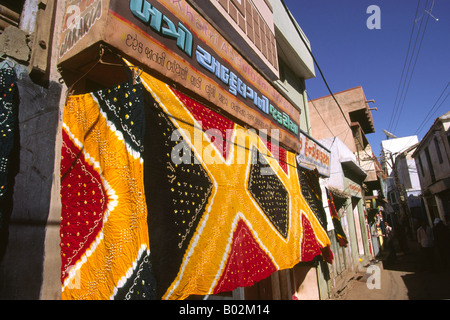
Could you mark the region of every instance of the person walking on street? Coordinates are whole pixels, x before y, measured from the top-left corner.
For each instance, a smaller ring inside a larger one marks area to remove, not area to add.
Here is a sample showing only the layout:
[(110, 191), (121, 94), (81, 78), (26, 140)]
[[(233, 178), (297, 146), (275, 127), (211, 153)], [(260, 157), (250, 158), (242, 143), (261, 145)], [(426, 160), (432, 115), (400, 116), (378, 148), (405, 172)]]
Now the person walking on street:
[(417, 230), (417, 239), (420, 245), (422, 254), (423, 265), (424, 269), (428, 269), (428, 271), (432, 271), (434, 267), (433, 240), (433, 234), (432, 230), (428, 225), (425, 220), (420, 220), (420, 226)]
[(389, 250), (389, 254), (386, 262), (389, 264), (395, 262), (396, 256), (394, 241), (394, 236), (395, 236), (393, 228), (389, 225), (387, 221), (384, 222), (385, 226), (385, 234), (384, 234), (388, 250)]
[(433, 233), (434, 239), (439, 257), (442, 263), (442, 267), (446, 270), (450, 265), (450, 231), (438, 217), (434, 221)]

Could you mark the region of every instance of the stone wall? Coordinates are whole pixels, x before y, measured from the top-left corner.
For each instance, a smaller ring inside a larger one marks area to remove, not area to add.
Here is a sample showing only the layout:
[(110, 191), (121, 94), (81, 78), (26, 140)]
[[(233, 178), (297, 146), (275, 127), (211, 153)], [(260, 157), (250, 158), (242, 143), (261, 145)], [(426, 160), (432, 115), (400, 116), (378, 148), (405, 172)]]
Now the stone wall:
[(4, 220), (4, 229), (0, 230), (0, 299), (39, 299), (43, 280), (44, 247), (49, 211), (52, 185), (55, 169), (55, 142), (57, 134), (58, 119), (62, 85), (54, 81), (50, 81), (44, 85), (35, 82), (29, 77), (28, 65), (31, 51), (30, 47), (30, 36), (19, 29), (9, 26), (0, 37), (0, 54), (9, 60), (8, 64), (13, 65), (17, 75), (18, 101), (18, 129), (16, 136), (15, 150), (12, 159), (12, 193), (8, 198)]

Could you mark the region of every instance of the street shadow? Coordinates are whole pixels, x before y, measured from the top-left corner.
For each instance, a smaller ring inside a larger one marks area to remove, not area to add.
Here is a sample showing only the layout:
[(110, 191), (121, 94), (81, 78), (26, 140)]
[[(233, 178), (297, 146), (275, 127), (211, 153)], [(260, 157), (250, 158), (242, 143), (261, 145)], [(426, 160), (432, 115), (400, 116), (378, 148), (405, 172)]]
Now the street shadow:
[(408, 290), (408, 296), (410, 300), (439, 300), (450, 299), (450, 278), (448, 272), (446, 274), (442, 272), (438, 271), (434, 271), (426, 272), (421, 271), (416, 273), (403, 275), (402, 278)]
[(420, 251), (419, 245), (414, 242), (408, 242), (408, 250), (402, 251), (398, 250), (394, 259), (389, 259), (389, 252), (384, 252), (382, 260), (384, 269), (392, 271), (405, 272), (401, 277), (407, 289), (408, 298), (411, 300), (435, 300), (450, 299), (450, 268), (444, 268), (436, 253), (433, 261), (426, 261)]
[(415, 243), (410, 243), (406, 250), (400, 250), (397, 246), (394, 254), (391, 255), (389, 251), (385, 250), (382, 255), (381, 259), (385, 270), (399, 271), (406, 272), (419, 272), (421, 268), (421, 260), (420, 251), (418, 247)]

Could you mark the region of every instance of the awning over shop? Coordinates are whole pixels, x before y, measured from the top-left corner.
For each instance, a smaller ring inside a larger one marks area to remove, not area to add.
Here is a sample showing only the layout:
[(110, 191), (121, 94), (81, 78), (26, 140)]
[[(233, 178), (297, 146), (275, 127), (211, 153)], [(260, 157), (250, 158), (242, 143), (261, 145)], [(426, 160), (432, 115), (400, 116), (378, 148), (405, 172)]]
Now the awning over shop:
[(350, 171), (352, 174), (357, 176), (362, 182), (367, 176), (367, 172), (362, 169), (363, 168), (354, 161), (356, 160), (350, 159), (341, 159), (340, 161), (342, 166), (344, 170)]
[(338, 198), (345, 199), (349, 198), (351, 196), (350, 194), (340, 190), (340, 189), (331, 186), (327, 186), (328, 190), (333, 194), (333, 196)]

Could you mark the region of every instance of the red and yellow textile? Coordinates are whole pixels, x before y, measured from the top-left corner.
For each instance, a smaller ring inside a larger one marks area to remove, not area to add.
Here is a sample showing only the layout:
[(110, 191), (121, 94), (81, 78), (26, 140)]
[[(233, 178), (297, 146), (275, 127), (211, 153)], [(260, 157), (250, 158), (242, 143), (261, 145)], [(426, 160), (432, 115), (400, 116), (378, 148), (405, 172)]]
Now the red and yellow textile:
[(343, 229), (340, 218), (336, 209), (336, 207), (334, 201), (333, 196), (330, 190), (326, 189), (329, 207), (330, 212), (333, 224), (335, 229), (335, 233), (336, 239), (341, 247), (347, 247), (348, 243), (347, 237)]
[(89, 94), (70, 97), (64, 111), (61, 174), (62, 219), (61, 223), (62, 299), (184, 299), (191, 295), (209, 295), (251, 285), (269, 276), (275, 271), (292, 267), (302, 261), (310, 261), (320, 256), (331, 263), (330, 239), (302, 194), (295, 154), (277, 147), (253, 131), (248, 130), (144, 72), (138, 85), (129, 83)]
[(149, 246), (147, 222), (147, 214), (143, 181), (143, 160), (141, 156), (143, 148), (144, 120), (143, 107), (143, 86), (127, 82), (110, 89), (97, 92), (69, 97), (64, 109), (61, 157), (61, 201), (62, 205), (60, 235), (62, 267), (61, 266), (62, 299), (82, 299), (145, 298), (155, 290), (148, 284), (139, 283), (140, 287), (136, 287), (136, 279), (140, 279), (147, 273), (141, 270), (149, 268)]
[(152, 256), (159, 297), (163, 299), (183, 299), (191, 295), (207, 295), (251, 285), (269, 276), (275, 271), (292, 267), (301, 261), (310, 261), (320, 255), (330, 263), (332, 259), (329, 237), (302, 195), (294, 154), (281, 148), (272, 153), (270, 144), (255, 133), (236, 124), (162, 82), (144, 73), (141, 80), (153, 99), (146, 109), (147, 114), (146, 151), (153, 150), (145, 158), (147, 204), (149, 212), (149, 228)]

